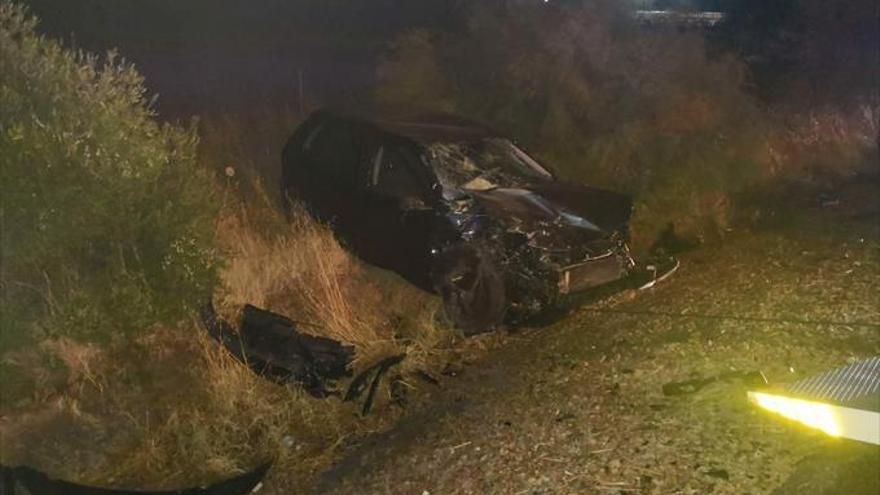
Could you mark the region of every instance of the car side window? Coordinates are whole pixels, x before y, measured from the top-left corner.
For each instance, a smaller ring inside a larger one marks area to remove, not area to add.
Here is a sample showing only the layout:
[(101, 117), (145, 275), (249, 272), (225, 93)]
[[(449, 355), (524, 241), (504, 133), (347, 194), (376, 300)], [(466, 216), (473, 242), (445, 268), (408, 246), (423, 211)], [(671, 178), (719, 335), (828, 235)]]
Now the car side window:
[(368, 156), (366, 184), (367, 190), (373, 193), (399, 199), (411, 199), (424, 197), (424, 188), (418, 176), (415, 175), (414, 168), (418, 165), (416, 153), (404, 146), (386, 143), (380, 143)]
[(356, 181), (358, 158), (358, 152), (349, 126), (341, 122), (323, 122), (310, 132), (303, 144), (303, 149), (310, 156), (315, 172), (346, 187), (353, 187)]
[(324, 126), (324, 122), (320, 122), (311, 129), (308, 133), (303, 143), (302, 147), (304, 151), (309, 151), (314, 141), (323, 128)]

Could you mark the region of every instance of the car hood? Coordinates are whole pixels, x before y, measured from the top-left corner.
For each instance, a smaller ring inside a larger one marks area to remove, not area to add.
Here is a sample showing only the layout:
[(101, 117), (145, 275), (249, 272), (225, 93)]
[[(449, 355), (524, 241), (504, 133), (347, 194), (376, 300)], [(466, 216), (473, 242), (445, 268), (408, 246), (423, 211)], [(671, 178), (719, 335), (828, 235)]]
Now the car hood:
[(625, 231), (632, 212), (632, 199), (622, 194), (581, 185), (556, 181), (541, 181), (543, 182), (514, 188), (497, 188), (480, 191), (471, 190), (467, 193), (477, 200), (492, 217), (524, 224), (537, 223), (549, 223), (592, 231), (598, 234), (609, 234), (616, 231)]

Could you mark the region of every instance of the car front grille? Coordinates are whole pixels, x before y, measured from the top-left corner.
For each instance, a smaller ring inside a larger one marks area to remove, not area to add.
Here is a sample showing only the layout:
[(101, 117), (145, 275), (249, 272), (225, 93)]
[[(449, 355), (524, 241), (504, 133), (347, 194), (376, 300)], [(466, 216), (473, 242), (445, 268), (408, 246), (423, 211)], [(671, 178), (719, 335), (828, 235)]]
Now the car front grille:
[(610, 253), (603, 257), (593, 259), (574, 265), (568, 266), (560, 270), (559, 291), (563, 294), (572, 293), (614, 281), (626, 276), (629, 265), (626, 259), (619, 254)]

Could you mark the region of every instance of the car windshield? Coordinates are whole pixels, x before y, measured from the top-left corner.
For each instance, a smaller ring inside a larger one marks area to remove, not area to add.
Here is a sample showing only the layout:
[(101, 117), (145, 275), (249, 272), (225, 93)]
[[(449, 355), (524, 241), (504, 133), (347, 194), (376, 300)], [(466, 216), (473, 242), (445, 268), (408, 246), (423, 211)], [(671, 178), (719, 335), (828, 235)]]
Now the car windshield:
[(501, 138), (488, 138), (480, 140), (451, 143), (435, 143), (428, 146), (437, 176), (444, 187), (465, 189), (486, 190), (502, 187), (512, 187), (534, 179), (552, 179), (552, 174), (509, 140)]

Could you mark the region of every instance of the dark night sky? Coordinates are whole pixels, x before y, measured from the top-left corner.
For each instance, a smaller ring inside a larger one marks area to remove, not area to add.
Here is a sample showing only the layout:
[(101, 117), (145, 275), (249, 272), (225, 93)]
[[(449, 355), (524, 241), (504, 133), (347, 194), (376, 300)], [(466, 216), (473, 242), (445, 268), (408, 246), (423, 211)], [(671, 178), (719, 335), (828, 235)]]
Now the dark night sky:
[(452, 22), (456, 2), (440, 0), (374, 0), (361, 2), (334, 0), (29, 0), (28, 5), (41, 20), (39, 30), (92, 52), (103, 53), (114, 46), (145, 75), (149, 90), (160, 95), (159, 108), (163, 113), (183, 115), (205, 109), (224, 109), (295, 98), (298, 70), (303, 70), (305, 91), (308, 98), (318, 101), (359, 91), (370, 82), (376, 57), (386, 42), (403, 28), (422, 26), (437, 26)]
[[(158, 109), (166, 117), (182, 117), (193, 113), (222, 112), (243, 108), (296, 102), (298, 74), (302, 70), (305, 96), (309, 102), (343, 104), (362, 95), (371, 84), (377, 59), (385, 45), (404, 29), (422, 27), (454, 29), (465, 16), (468, 6), (489, 0), (24, 0), (41, 20), (40, 31), (99, 55), (114, 47), (144, 75), (149, 92), (159, 94)], [(828, 9), (828, 19), (819, 18), (813, 29), (823, 31), (832, 23), (839, 32), (824, 35), (821, 42), (786, 49), (792, 37), (779, 35), (777, 28), (785, 24), (785, 15), (799, 0), (699, 0), (698, 5), (709, 9), (738, 7), (737, 30), (721, 33), (722, 46), (742, 51), (755, 73), (775, 72), (795, 54), (810, 54), (797, 70), (811, 70), (833, 89), (862, 71), (863, 60), (876, 60), (877, 24), (862, 18), (859, 8), (871, 10), (871, 0), (838, 3), (851, 6), (847, 22), (827, 22), (836, 19), (833, 9)], [(657, 8), (691, 0), (652, 0)], [(816, 33), (802, 33), (802, 42), (814, 39)], [(538, 2), (542, 0), (494, 0), (500, 2)], [(843, 75), (836, 78), (823, 77), (836, 71)], [(582, 0), (550, 0), (555, 4)]]

